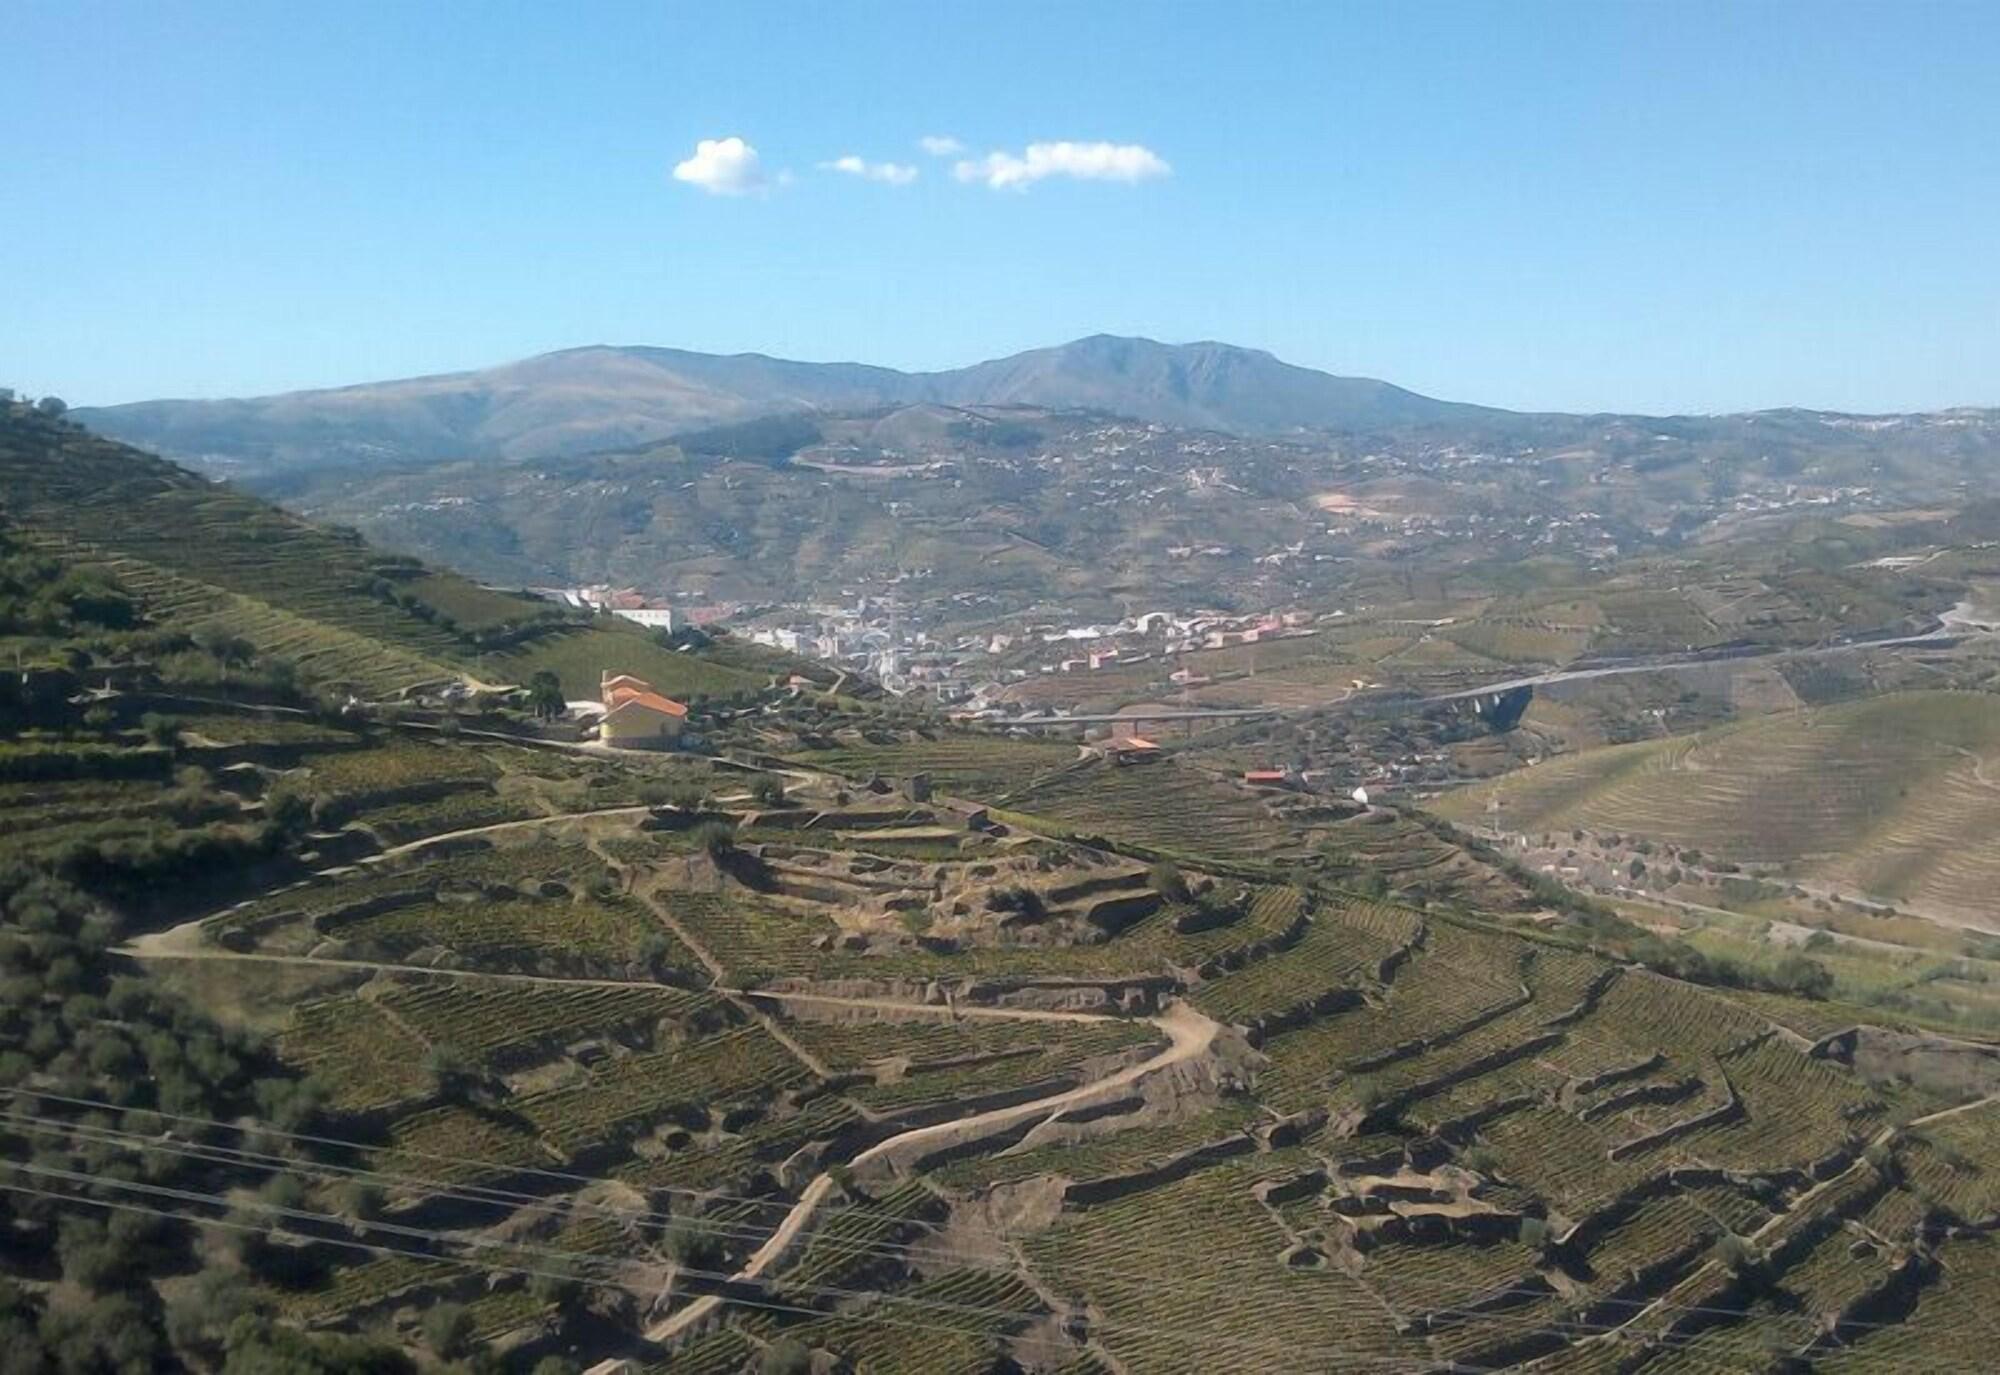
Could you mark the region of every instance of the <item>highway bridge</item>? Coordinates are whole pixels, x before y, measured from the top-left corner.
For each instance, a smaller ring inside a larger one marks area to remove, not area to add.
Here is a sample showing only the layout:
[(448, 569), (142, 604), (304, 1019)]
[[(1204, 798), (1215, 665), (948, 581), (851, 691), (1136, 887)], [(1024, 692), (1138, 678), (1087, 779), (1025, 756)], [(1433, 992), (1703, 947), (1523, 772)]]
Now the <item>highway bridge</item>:
[(1283, 715), (1282, 709), (1271, 707), (1226, 709), (1129, 709), (1114, 713), (1063, 715), (1032, 715), (1017, 717), (978, 717), (975, 723), (986, 728), (1022, 729), (1058, 729), (1106, 724), (1151, 725), (1182, 723), (1191, 729), (1197, 725), (1218, 725)]

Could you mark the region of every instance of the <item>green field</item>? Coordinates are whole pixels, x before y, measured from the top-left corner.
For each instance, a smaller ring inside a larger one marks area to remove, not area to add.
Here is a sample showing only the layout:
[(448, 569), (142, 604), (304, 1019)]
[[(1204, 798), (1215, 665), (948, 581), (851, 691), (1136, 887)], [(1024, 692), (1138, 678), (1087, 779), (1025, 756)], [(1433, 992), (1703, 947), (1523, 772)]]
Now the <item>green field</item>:
[(596, 625), (538, 638), (518, 649), (481, 656), (474, 661), (479, 675), (490, 681), (523, 683), (542, 670), (556, 673), (570, 699), (595, 699), (603, 672), (628, 674), (644, 679), (669, 696), (683, 701), (700, 696), (720, 697), (760, 691), (769, 684), (771, 673), (713, 663), (698, 653), (673, 651), (664, 648), (638, 626)]

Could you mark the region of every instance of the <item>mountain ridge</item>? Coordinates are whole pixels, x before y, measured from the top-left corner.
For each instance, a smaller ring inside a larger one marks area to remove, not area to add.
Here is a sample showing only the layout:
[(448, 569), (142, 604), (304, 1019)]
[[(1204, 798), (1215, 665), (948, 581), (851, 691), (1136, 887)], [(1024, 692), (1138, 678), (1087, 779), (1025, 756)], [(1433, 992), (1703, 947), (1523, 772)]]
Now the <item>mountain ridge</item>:
[(685, 430), (795, 411), (842, 412), (912, 404), (1009, 405), (1098, 410), (1149, 422), (1247, 435), (1312, 430), (1371, 430), (1460, 421), (1504, 421), (1512, 412), (1431, 398), (1377, 379), (1338, 376), (1283, 362), (1268, 352), (1214, 341), (1179, 344), (1102, 334), (953, 369), (915, 373), (855, 362), (812, 363), (755, 353), (721, 355), (650, 345), (581, 345), (487, 368), (253, 397), (206, 400), (164, 399), (78, 409), (77, 418), (102, 433), (176, 456), (283, 466), (306, 462), (554, 456), (664, 439)]

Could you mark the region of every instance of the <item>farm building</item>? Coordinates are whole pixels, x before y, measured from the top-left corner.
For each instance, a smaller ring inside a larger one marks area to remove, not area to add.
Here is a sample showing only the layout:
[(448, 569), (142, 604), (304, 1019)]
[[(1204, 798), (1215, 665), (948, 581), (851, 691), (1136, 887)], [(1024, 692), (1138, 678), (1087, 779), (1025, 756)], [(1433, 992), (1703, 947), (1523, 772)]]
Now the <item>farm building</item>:
[(631, 748), (660, 748), (669, 745), (680, 735), (688, 713), (687, 707), (654, 691), (650, 683), (629, 675), (615, 675), (607, 672), (601, 679), (601, 697), (604, 709), (599, 738), (605, 744)]
[(1126, 765), (1154, 762), (1163, 756), (1158, 744), (1148, 739), (1134, 735), (1109, 741), (1104, 747), (1106, 756), (1113, 764)]
[(1247, 770), (1242, 777), (1242, 783), (1252, 787), (1289, 787), (1292, 783), (1292, 776), (1288, 771), (1280, 769)]

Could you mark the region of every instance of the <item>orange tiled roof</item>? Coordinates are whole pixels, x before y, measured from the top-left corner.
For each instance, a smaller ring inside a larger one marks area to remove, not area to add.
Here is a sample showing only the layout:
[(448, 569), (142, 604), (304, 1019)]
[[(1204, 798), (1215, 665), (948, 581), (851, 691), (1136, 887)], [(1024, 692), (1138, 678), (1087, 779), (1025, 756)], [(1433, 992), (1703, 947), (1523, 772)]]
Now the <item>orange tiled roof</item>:
[(609, 695), (609, 708), (614, 711), (628, 704), (635, 703), (657, 712), (677, 717), (686, 717), (688, 707), (652, 691), (620, 686), (612, 689)]

